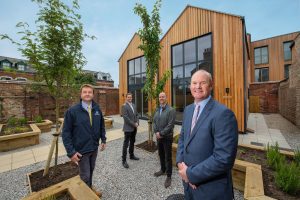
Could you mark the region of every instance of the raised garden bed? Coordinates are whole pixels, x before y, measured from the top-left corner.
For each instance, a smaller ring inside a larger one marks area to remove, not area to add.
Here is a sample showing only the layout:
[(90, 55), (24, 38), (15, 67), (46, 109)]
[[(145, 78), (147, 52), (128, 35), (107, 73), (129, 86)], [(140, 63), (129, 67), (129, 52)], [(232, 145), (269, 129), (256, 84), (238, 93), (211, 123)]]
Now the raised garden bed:
[[(234, 188), (244, 192), (244, 199), (266, 199), (293, 200), (300, 199), (300, 194), (290, 195), (282, 191), (275, 186), (274, 175), (274, 171), (268, 167), (266, 159), (266, 153), (264, 147), (259, 147), (252, 145), (239, 145), (238, 150), (237, 158), (233, 167), (232, 171)], [(176, 164), (177, 144), (173, 142), (172, 147), (172, 160), (174, 167)], [(294, 156), (294, 152), (285, 151), (281, 150), (280, 153), (284, 155), (290, 160)], [(173, 140), (176, 141), (176, 139)]]
[(49, 197), (53, 197), (56, 199), (70, 199), (74, 200), (76, 199), (95, 200), (99, 200), (99, 197), (81, 180), (79, 176), (74, 177), (66, 180), (36, 192), (31, 193), (31, 194), (23, 199), (24, 200), (34, 200), (38, 199), (45, 200), (49, 199)]
[(49, 171), (48, 175), (44, 176), (43, 175), (44, 170), (43, 169), (32, 173), (27, 174), (28, 183), (29, 183), (30, 192), (36, 192), (56, 184), (73, 177), (78, 175), (79, 173), (78, 167), (75, 163), (71, 162), (72, 161), (57, 165), (58, 166), (54, 169), (52, 166), (49, 170)]
[(109, 117), (104, 117), (105, 124), (105, 128), (108, 129), (113, 128), (113, 119)]
[(52, 127), (53, 123), (52, 121), (45, 119), (47, 120), (43, 120), (43, 122), (39, 123), (33, 122), (35, 121), (31, 121), (28, 123), (32, 124), (33, 123), (37, 125), (37, 127), (41, 130), (41, 134), (42, 133), (50, 132)]
[[(30, 130), (22, 133), (16, 133), (8, 135), (1, 135), (0, 138), (0, 151), (7, 151), (23, 147), (39, 144), (39, 137), (41, 133), (40, 129), (34, 124), (29, 124)], [(0, 134), (5, 125), (4, 124), (0, 124)]]

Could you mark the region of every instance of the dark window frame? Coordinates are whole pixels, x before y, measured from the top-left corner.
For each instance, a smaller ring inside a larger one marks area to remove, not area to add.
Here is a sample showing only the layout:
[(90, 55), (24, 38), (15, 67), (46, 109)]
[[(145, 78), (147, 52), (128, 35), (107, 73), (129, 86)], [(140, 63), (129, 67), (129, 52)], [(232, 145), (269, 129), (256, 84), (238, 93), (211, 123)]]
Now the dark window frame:
[[(269, 71), (270, 73), (269, 68), (270, 67), (263, 67), (261, 68), (255, 68), (254, 70), (254, 74), (255, 82), (267, 82), (270, 80)], [(262, 71), (267, 69), (268, 71), (268, 80), (263, 80), (263, 75), (262, 74), (263, 72)], [(256, 75), (255, 77), (256, 73), (256, 70), (259, 70), (259, 80), (257, 81), (256, 79)]]
[[(253, 54), (254, 56), (254, 63), (255, 65), (260, 64), (269, 64), (269, 50), (268, 45), (264, 45), (266, 46), (255, 47), (254, 50)], [(262, 49), (265, 48), (267, 49), (267, 62), (263, 62), (262, 55)], [(260, 50), (260, 62), (256, 62), (255, 50), (259, 50), (258, 49)]]
[[(287, 41), (283, 42), (283, 57), (284, 61), (291, 61), (292, 59), (292, 52), (290, 46), (291, 45), (293, 41)], [(284, 46), (285, 48), (285, 44), (289, 44), (289, 48), (288, 46), (289, 50), (290, 56), (287, 60), (286, 57), (286, 52)]]
[(289, 73), (291, 65), (292, 64), (284, 64), (284, 77), (285, 79), (289, 78)]
[[(212, 75), (213, 77), (213, 34), (214, 33), (210, 32), (205, 34), (183, 41), (179, 43), (174, 44), (170, 46), (171, 58), (171, 69), (179, 67), (183, 67), (183, 71), (182, 73), (183, 77), (179, 79), (186, 82), (185, 73), (185, 66), (191, 65), (192, 64), (196, 64), (196, 68), (199, 69), (199, 64), (206, 60), (198, 60), (198, 39), (201, 38), (205, 37), (210, 36), (211, 52), (210, 62), (209, 71)], [(195, 45), (196, 53), (195, 51), (196, 56), (196, 60), (193, 62), (191, 62), (185, 63), (185, 58), (184, 56), (185, 52), (184, 43), (186, 43), (191, 41), (194, 40), (195, 40)], [(174, 65), (173, 67), (173, 53), (172, 48), (178, 45), (182, 45), (182, 55), (183, 63), (178, 65)], [(173, 106), (177, 106), (175, 105), (174, 105), (173, 90), (172, 90), (174, 86), (173, 81), (173, 71), (171, 74), (171, 105)], [(188, 88), (188, 84), (187, 86), (186, 83), (182, 83), (184, 84), (179, 84), (184, 87), (184, 92), (183, 90), (184, 96), (184, 105), (187, 106), (187, 102), (186, 97), (187, 92), (186, 88)], [(176, 124), (180, 124), (183, 122), (176, 119)], [(213, 91), (211, 95), (213, 96)], [(191, 78), (190, 76), (189, 79)]]

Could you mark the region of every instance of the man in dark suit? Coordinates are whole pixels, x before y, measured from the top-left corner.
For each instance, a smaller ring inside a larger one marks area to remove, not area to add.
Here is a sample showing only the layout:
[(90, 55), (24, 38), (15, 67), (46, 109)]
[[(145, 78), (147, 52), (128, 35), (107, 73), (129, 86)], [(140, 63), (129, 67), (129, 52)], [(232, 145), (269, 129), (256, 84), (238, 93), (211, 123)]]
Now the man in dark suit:
[(122, 164), (124, 168), (129, 168), (129, 166), (126, 160), (127, 154), (127, 149), (129, 145), (129, 152), (131, 161), (132, 160), (139, 160), (139, 158), (134, 155), (134, 147), (135, 139), (137, 131), (137, 127), (139, 126), (138, 112), (137, 114), (136, 106), (132, 103), (132, 94), (127, 92), (126, 97), (126, 102), (122, 107), (122, 116), (124, 120), (123, 130), (125, 135), (124, 134), (124, 139), (122, 157)]
[(233, 188), (231, 170), (235, 161), (238, 139), (238, 128), (236, 119), (234, 113), (226, 107), (213, 100), (211, 96), (212, 84), (212, 79), (211, 74), (204, 70), (199, 70), (192, 76), (190, 89), (195, 102), (185, 108), (181, 131), (178, 143), (176, 162), (179, 169), (179, 174), (183, 181), (185, 199), (192, 200), (197, 200), (201, 199), (210, 200), (229, 200), (233, 199)]
[(174, 109), (167, 104), (167, 100), (166, 95), (163, 91), (159, 95), (159, 101), (160, 105), (158, 109), (156, 111), (154, 115), (153, 126), (153, 130), (156, 137), (157, 138), (158, 150), (160, 161), (161, 168), (160, 171), (154, 173), (154, 176), (157, 177), (166, 174), (167, 176), (166, 180), (165, 181), (165, 188), (169, 187), (171, 185), (172, 165), (172, 152), (173, 132), (175, 120), (175, 109)]

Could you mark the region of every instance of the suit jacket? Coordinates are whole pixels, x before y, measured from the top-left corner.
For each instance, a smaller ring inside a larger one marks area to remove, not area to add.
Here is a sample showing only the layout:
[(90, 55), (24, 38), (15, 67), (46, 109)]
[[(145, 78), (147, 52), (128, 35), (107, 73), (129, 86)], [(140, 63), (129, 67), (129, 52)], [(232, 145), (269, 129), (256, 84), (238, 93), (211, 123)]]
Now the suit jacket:
[(126, 102), (122, 107), (122, 116), (124, 120), (123, 131), (126, 132), (133, 132), (136, 127), (135, 128), (135, 123), (139, 123), (138, 115), (136, 107), (134, 104), (132, 104), (134, 111), (132, 109), (130, 105)]
[(176, 163), (183, 162), (188, 166), (187, 172), (187, 176), (190, 182), (198, 187), (194, 190), (189, 187), (187, 183), (183, 183), (187, 199), (202, 199), (211, 200), (216, 199), (229, 200), (233, 200), (232, 185), (232, 179), (231, 170), (235, 160), (238, 141), (238, 128), (236, 119), (234, 113), (223, 105), (220, 104), (214, 100), (210, 99), (197, 121), (192, 133), (190, 133), (191, 129), (192, 116), (194, 111), (194, 103), (185, 108), (181, 132), (179, 139), (176, 159)]
[(153, 129), (154, 133), (159, 132), (160, 132), (160, 135), (164, 138), (172, 139), (173, 137), (173, 131), (175, 122), (176, 112), (175, 114), (175, 109), (171, 107), (168, 105), (165, 106), (160, 115), (160, 107), (156, 109), (156, 111), (154, 115), (153, 124)]

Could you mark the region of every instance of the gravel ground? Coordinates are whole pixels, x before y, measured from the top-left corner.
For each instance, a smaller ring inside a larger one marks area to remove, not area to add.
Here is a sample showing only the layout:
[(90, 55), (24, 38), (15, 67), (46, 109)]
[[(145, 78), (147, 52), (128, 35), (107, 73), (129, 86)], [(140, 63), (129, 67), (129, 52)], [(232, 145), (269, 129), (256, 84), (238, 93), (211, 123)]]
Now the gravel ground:
[(279, 114), (265, 114), (263, 115), (267, 124), (268, 128), (275, 129), (279, 129), (286, 140), (291, 147), (291, 148), (295, 149), (300, 148), (300, 129), (289, 121), (283, 117)]
[[(136, 156), (140, 157), (140, 161), (133, 161), (128, 158), (129, 169), (123, 168), (121, 164), (121, 152), (123, 139), (120, 139), (107, 143), (107, 149), (98, 155), (96, 167), (93, 178), (94, 186), (103, 193), (103, 197), (101, 199), (105, 200), (109, 199), (116, 200), (139, 200), (155, 200), (166, 199), (170, 194), (183, 193), (183, 188), (178, 174), (175, 168), (172, 178), (172, 184), (170, 188), (166, 189), (163, 187), (165, 176), (156, 178), (152, 174), (159, 169), (159, 163), (157, 153), (152, 154), (139, 149), (135, 151)], [(28, 194), (28, 188), (25, 174), (36, 171), (44, 167), (44, 161), (39, 163), (35, 164), (7, 172), (0, 173), (0, 200), (13, 200), (22, 198)], [(145, 132), (137, 135), (137, 143), (144, 141), (147, 137), (147, 133)], [(235, 191), (235, 195), (237, 200), (243, 199), (243, 195), (240, 191)], [(65, 156), (59, 157), (59, 163), (65, 162), (69, 159)]]

